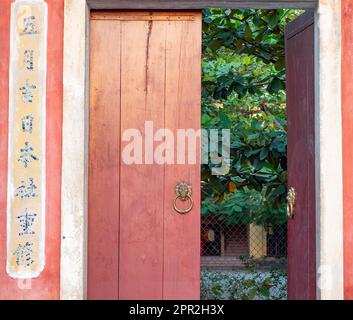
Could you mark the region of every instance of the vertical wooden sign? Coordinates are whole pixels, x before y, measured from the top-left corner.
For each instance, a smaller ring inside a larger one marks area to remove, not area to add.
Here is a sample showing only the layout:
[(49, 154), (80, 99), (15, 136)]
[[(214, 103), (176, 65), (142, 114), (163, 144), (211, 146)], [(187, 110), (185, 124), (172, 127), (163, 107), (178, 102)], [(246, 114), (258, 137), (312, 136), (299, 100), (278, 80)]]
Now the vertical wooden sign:
[(7, 271), (10, 277), (23, 279), (38, 277), (45, 267), (45, 183), (46, 179), (45, 170), (46, 102), (46, 85), (47, 5), (44, 0), (16, 0), (11, 6), (11, 36), (9, 109), (8, 186), (7, 209)]

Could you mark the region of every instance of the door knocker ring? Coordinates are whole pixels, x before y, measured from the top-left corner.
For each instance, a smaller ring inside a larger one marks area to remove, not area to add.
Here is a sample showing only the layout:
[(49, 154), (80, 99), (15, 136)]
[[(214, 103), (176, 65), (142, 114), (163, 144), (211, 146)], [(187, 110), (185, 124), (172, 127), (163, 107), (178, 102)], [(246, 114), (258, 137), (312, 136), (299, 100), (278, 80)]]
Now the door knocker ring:
[[(188, 184), (184, 182), (182, 182), (177, 185), (175, 190), (176, 194), (177, 197), (175, 199), (173, 203), (174, 210), (179, 213), (182, 214), (186, 214), (190, 212), (193, 208), (194, 204), (194, 202), (192, 198), (192, 187)], [(190, 206), (186, 209), (182, 209), (178, 208), (177, 203), (178, 200), (180, 200), (183, 202), (188, 201), (190, 202)]]

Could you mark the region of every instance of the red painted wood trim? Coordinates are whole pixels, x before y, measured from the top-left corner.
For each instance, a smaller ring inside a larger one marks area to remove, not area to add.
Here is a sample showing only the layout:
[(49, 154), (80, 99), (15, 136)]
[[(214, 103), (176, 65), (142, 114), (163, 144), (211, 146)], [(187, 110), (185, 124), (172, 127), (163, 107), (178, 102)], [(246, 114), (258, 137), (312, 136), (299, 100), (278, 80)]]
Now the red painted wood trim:
[(316, 210), (315, 173), (315, 107), (314, 52), (314, 29), (312, 13), (302, 15), (297, 21), (288, 25), (286, 29), (286, 55), (287, 89), (288, 140), (288, 186), (295, 188), (297, 195), (294, 217), (288, 221), (288, 300), (311, 300), (316, 299)]
[(312, 11), (306, 11), (305, 13), (301, 15), (289, 24), (286, 26), (285, 37), (287, 41), (291, 38), (304, 30), (314, 24), (315, 17), (314, 16), (314, 12)]
[(46, 194), (47, 198), (46, 213), (46, 265), (44, 271), (38, 279), (32, 280), (31, 289), (22, 291), (18, 286), (18, 281), (10, 278), (6, 272), (6, 206), (7, 176), (8, 114), (8, 99), (10, 35), (10, 10), (11, 0), (1, 0), (0, 5), (0, 124), (0, 299), (60, 299), (60, 273), (61, 195), (62, 127), (63, 59), (64, 0), (47, 0), (48, 6), (48, 19), (49, 23), (48, 38), (47, 97), (47, 154), (46, 158), (47, 188)]
[[(120, 41), (121, 25), (111, 21), (92, 20), (90, 27), (90, 46), (91, 50), (90, 59), (90, 141), (88, 195), (88, 295), (88, 300), (109, 299), (119, 299), (119, 239), (120, 175), (120, 90), (111, 90), (111, 88), (120, 88), (120, 58), (121, 46)], [(103, 254), (109, 250), (108, 254)]]
[[(200, 210), (201, 198), (200, 191), (201, 172), (199, 162), (200, 153), (197, 153), (197, 164), (181, 165), (165, 165), (164, 215), (164, 266), (163, 299), (168, 300), (200, 300), (200, 243), (201, 217)], [(175, 137), (178, 129), (187, 129), (191, 128), (196, 131), (201, 128), (201, 56), (202, 14), (198, 12), (192, 25), (187, 22), (173, 22), (169, 24), (166, 41), (167, 45), (167, 55), (166, 64), (168, 72), (166, 76), (165, 127), (173, 130)], [(190, 213), (184, 216), (176, 213), (173, 208), (173, 204), (171, 200), (175, 198), (175, 186), (182, 181), (188, 182), (193, 189), (194, 208)], [(175, 154), (177, 154), (177, 148), (175, 144)], [(197, 150), (201, 150), (200, 145)]]
[[(120, 242), (119, 253), (120, 257), (119, 266), (119, 300), (144, 299), (162, 299), (163, 268), (163, 211), (164, 173), (163, 166), (154, 164), (143, 166), (137, 164), (127, 165), (122, 161), (121, 166), (120, 185), (121, 189), (120, 198)], [(121, 133), (130, 128), (143, 128), (145, 120), (153, 120), (155, 128), (163, 128), (165, 114), (164, 105), (165, 63), (165, 52), (163, 48), (166, 22), (153, 22), (149, 23), (132, 21), (127, 22), (123, 21), (121, 30), (122, 54), (121, 72), (122, 76), (121, 87)]]
[(344, 0), (342, 3), (342, 115), (343, 121), (342, 125), (343, 135), (343, 194), (344, 224), (344, 295), (345, 299), (353, 299), (353, 103), (352, 105), (353, 97), (353, 26), (353, 0)]

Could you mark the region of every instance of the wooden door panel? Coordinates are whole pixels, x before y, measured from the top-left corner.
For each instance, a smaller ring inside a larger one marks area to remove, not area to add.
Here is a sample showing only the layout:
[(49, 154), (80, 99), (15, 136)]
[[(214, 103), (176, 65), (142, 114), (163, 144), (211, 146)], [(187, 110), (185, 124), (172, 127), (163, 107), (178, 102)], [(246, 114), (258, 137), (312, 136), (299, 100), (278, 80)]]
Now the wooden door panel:
[[(153, 122), (154, 132), (163, 127), (174, 132), (179, 128), (199, 130), (201, 114), (201, 12), (135, 12), (94, 12), (91, 18), (91, 74), (89, 204), (88, 281), (89, 299), (182, 299), (199, 297), (200, 267), (199, 238), (200, 226), (200, 174), (199, 161), (191, 165), (157, 164), (153, 158), (153, 152), (161, 142), (146, 141), (147, 146), (153, 146), (152, 153), (141, 152), (142, 164), (128, 164), (120, 158), (127, 145), (131, 142), (126, 134), (128, 129), (139, 130), (144, 148), (146, 135), (145, 129), (146, 121)], [(173, 208), (176, 183), (186, 181), (193, 186), (195, 207), (188, 215), (183, 216), (176, 213)]]
[[(164, 285), (164, 299), (200, 299), (200, 189), (200, 166), (190, 164), (188, 165), (167, 165), (165, 173), (165, 201), (164, 254), (165, 258), (164, 265), (165, 280)], [(194, 63), (201, 60), (201, 22), (196, 27), (185, 21), (183, 22), (169, 22), (166, 42), (167, 58), (166, 63), (168, 72), (166, 79), (166, 127), (172, 130), (177, 137), (177, 129), (193, 129), (198, 130), (201, 126), (200, 98), (201, 94), (201, 69), (199, 63)], [(175, 198), (175, 184), (182, 181), (193, 182), (193, 198), (195, 205), (194, 209), (190, 214), (183, 216), (174, 213), (172, 199)], [(177, 256), (169, 253), (178, 252)], [(200, 159), (196, 159), (196, 163), (200, 163)], [(185, 148), (189, 147), (186, 142)], [(175, 144), (175, 155), (177, 153)]]
[(88, 204), (89, 208), (88, 231), (88, 272), (89, 276), (88, 287), (88, 298), (93, 299), (99, 299), (107, 297), (118, 299), (119, 250), (109, 250), (109, 254), (104, 254), (108, 248), (119, 248), (119, 237), (120, 159), (119, 155), (120, 151), (120, 67), (120, 31), (121, 26), (112, 21), (92, 20), (91, 33), (90, 86), (90, 146), (89, 169), (89, 199)]
[[(120, 219), (124, 225), (121, 229), (120, 244), (120, 275), (119, 295), (121, 299), (138, 299), (142, 297), (146, 299), (157, 299), (162, 297), (163, 257), (163, 204), (164, 182), (164, 167), (156, 164), (143, 165), (139, 164), (129, 165), (122, 163), (121, 170), (121, 196)], [(136, 128), (144, 132), (145, 121), (153, 121), (154, 126), (158, 128), (164, 128), (164, 98), (165, 76), (165, 59), (165, 28), (162, 24), (146, 21), (123, 21), (122, 26), (122, 61), (121, 70), (123, 79), (122, 84), (122, 106), (121, 113), (122, 133), (128, 128)]]
[(316, 208), (315, 203), (316, 199), (315, 186), (315, 81), (314, 58), (314, 14), (309, 12), (300, 17), (295, 21), (287, 26), (286, 33), (286, 58), (287, 92), (288, 140), (288, 187), (294, 187), (296, 191), (296, 202), (294, 216), (288, 223), (288, 299), (316, 299)]

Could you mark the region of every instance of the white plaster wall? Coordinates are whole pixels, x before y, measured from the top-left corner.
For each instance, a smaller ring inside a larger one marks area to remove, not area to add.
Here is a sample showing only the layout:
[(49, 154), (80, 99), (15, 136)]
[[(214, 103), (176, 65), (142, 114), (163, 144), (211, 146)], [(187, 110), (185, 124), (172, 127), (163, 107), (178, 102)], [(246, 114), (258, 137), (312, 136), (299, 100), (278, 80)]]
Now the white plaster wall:
[(342, 130), (341, 107), (341, 0), (320, 0), (317, 15), (317, 44), (318, 49), (317, 84), (316, 134), (317, 192), (317, 256), (318, 278), (318, 299), (343, 299), (344, 288), (343, 283), (343, 193), (342, 170)]
[(85, 299), (86, 295), (86, 197), (86, 176), (87, 159), (86, 152), (86, 130), (87, 118), (85, 93), (86, 83), (86, 20), (87, 9), (85, 0), (65, 0), (64, 42), (64, 71), (63, 80), (64, 84), (63, 113), (63, 154), (62, 177), (62, 232), (61, 255), (61, 299)]

